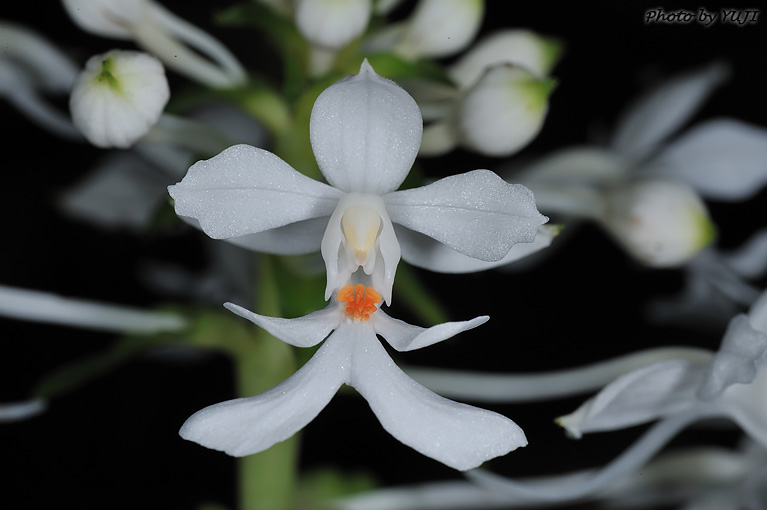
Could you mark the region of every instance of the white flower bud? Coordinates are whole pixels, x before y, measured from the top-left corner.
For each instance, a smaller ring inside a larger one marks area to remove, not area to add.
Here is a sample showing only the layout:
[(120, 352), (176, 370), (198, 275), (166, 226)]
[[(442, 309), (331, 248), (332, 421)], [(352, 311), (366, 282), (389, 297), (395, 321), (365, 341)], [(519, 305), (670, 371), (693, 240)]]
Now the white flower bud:
[(467, 88), (477, 81), (487, 69), (499, 64), (508, 63), (523, 67), (539, 77), (547, 76), (557, 60), (561, 50), (561, 44), (554, 39), (541, 36), (531, 31), (519, 29), (512, 29), (498, 32), (483, 39), (478, 43), (449, 68), (448, 73), (451, 79), (462, 88)]
[(553, 79), (540, 79), (524, 68), (510, 65), (500, 65), (488, 70), (472, 88), (468, 90), (459, 103), (456, 121), (459, 141), (463, 145), (482, 154), (492, 156), (508, 156), (524, 147), (537, 135), (541, 128), (548, 110), (548, 97), (556, 83)]
[(459, 52), (473, 40), (479, 30), (484, 12), (484, 0), (421, 0), (403, 29), (402, 38), (393, 50), (407, 58), (430, 57), (443, 57)]
[(338, 49), (344, 46), (359, 36), (366, 30), (372, 10), (371, 0), (298, 0), (295, 4), (295, 19), (298, 30), (307, 40), (315, 44), (328, 48)]
[(91, 143), (99, 147), (110, 147), (127, 148), (143, 137), (158, 120), (169, 98), (169, 89), (162, 64), (154, 58), (142, 52), (114, 50), (107, 53), (91, 57), (74, 85), (70, 99), (70, 107), (73, 123)]
[(682, 182), (657, 178), (638, 180), (606, 191), (604, 212), (601, 219), (605, 227), (630, 254), (645, 264), (655, 267), (670, 267), (682, 265), (715, 239), (715, 230), (704, 204), (693, 188)]

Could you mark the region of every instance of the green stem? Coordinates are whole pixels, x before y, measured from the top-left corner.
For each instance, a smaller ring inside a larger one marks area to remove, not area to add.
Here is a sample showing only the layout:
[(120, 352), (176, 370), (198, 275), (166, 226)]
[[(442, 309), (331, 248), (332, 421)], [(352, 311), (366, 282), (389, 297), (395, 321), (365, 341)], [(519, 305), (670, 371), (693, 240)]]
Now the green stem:
[(439, 302), (423, 285), (411, 267), (406, 264), (399, 264), (397, 271), (397, 277), (394, 283), (394, 291), (397, 298), (405, 303), (416, 316), (426, 324), (431, 325), (443, 323), (448, 321), (448, 315)]
[[(287, 510), (293, 508), (293, 499), (295, 492), (298, 455), (298, 435), (275, 445), (263, 452), (241, 458), (239, 465), (240, 478), (239, 483), (240, 510), (260, 510), (264, 509)], [(259, 329), (256, 337), (241, 345), (236, 359), (238, 390), (242, 396), (252, 396), (278, 384), (293, 373), (295, 367), (294, 354), (290, 346), (274, 338), (263, 330)], [(266, 315), (279, 316), (278, 289), (274, 276), (273, 260), (268, 256), (261, 256), (259, 260), (260, 266), (259, 291), (257, 312)]]

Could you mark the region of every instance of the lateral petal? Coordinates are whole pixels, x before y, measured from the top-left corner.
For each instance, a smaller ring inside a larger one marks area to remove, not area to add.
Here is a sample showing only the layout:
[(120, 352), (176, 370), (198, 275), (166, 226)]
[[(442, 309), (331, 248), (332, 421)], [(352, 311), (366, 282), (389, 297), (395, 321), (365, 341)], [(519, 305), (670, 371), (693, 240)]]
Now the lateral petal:
[(718, 62), (709, 65), (675, 77), (662, 84), (642, 97), (631, 106), (622, 117), (611, 142), (611, 148), (624, 155), (637, 159), (649, 154), (664, 140), (672, 134), (690, 118), (716, 87), (726, 79), (728, 72), (727, 66)]
[(514, 422), (496, 413), (448, 400), (432, 392), (411, 379), (397, 367), (370, 329), (366, 334), (360, 334), (355, 342), (350, 384), (356, 388), (366, 399), (384, 428), (398, 440), (423, 454), (458, 470), (472, 469), (487, 460), (507, 453), (527, 443), (524, 433)]
[(302, 255), (319, 251), (324, 230), (328, 222), (328, 217), (323, 216), (291, 223), (280, 227), (238, 237), (228, 238), (227, 241), (238, 246), (255, 251), (283, 255)]
[(312, 111), (310, 123), (311, 144), (320, 169), (330, 184), (347, 192), (364, 192), (380, 194), (397, 189), (409, 172), (420, 147), (422, 128), (422, 120), (419, 108), (413, 99), (406, 91), (390, 80), (379, 76), (365, 60), (358, 74), (346, 77), (328, 88), (317, 98)]
[(549, 220), (537, 211), (532, 191), (521, 185), (508, 183), (489, 170), (476, 170), (462, 174), (447, 177), (426, 186), (387, 194), (384, 198), (390, 218), (394, 222), (433, 238), (467, 256), (490, 262), (497, 261), (506, 256), (513, 245), (520, 242), (528, 243), (534, 241), (538, 226)]
[(461, 332), (472, 329), (488, 321), (490, 316), (481, 316), (467, 321), (449, 322), (441, 324), (428, 328), (424, 328), (412, 325), (398, 319), (393, 318), (379, 309), (374, 316), (373, 326), (376, 333), (385, 338), (390, 345), (399, 351), (410, 351), (429, 346), (450, 338)]
[(316, 311), (302, 317), (290, 319), (270, 317), (257, 314), (235, 304), (227, 302), (223, 305), (232, 312), (254, 323), (284, 342), (297, 347), (308, 347), (316, 345), (328, 336), (332, 330), (336, 329), (342, 317), (337, 303), (332, 303), (324, 309)]
[(677, 178), (688, 182), (707, 198), (731, 201), (748, 199), (757, 193), (767, 182), (767, 129), (762, 128), (732, 119), (722, 118), (701, 123), (688, 131), (662, 152), (649, 165), (652, 171)]
[(181, 182), (168, 188), (170, 194), (174, 201), (177, 215), (194, 218), (199, 221), (202, 230), (212, 238), (221, 239), (256, 233), (304, 220), (331, 215), (342, 193), (338, 190), (309, 178), (298, 172), (272, 153), (252, 146), (242, 144), (230, 147), (211, 159), (195, 163)]
[(348, 337), (342, 335), (329, 338), (309, 361), (293, 375), (275, 387), (253, 397), (236, 399), (209, 406), (192, 415), (182, 426), (179, 433), (183, 438), (236, 457), (258, 453), (290, 437), (313, 420), (332, 398), (338, 389), (349, 378), (350, 362), (353, 345)]
[(537, 233), (534, 241), (530, 243), (516, 243), (503, 258), (497, 261), (489, 262), (467, 256), (427, 236), (400, 226), (395, 227), (402, 253), (402, 258), (412, 265), (432, 271), (447, 273), (465, 273), (482, 271), (509, 264), (548, 247), (559, 232), (558, 228), (546, 225), (538, 227)]

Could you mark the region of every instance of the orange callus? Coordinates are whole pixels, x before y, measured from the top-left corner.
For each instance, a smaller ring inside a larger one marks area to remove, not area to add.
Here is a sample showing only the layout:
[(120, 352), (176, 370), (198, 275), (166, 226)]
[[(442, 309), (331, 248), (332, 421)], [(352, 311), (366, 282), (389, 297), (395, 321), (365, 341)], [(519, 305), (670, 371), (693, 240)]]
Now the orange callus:
[(376, 305), (381, 302), (382, 298), (380, 294), (372, 287), (366, 287), (361, 284), (354, 285), (350, 284), (341, 288), (337, 294), (337, 300), (341, 303), (346, 303), (346, 315), (356, 320), (368, 321), (370, 315), (377, 310)]

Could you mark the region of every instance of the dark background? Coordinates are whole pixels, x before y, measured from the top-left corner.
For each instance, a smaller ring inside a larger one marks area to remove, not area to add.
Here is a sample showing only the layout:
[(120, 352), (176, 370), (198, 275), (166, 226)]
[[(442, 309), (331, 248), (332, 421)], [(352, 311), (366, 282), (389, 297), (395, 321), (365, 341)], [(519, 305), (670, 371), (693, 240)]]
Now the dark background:
[[(202, 500), (233, 504), (235, 468), (231, 458), (180, 439), (176, 432), (185, 419), (199, 408), (234, 396), (230, 362), (223, 356), (211, 355), (186, 362), (146, 355), (52, 403), (49, 412), (30, 421), (0, 426), (2, 493), (10, 508), (43, 508), (52, 504), (82, 508), (193, 508)], [(716, 327), (701, 331), (649, 324), (642, 314), (649, 297), (674, 293), (682, 287), (680, 270), (649, 270), (634, 263), (600, 231), (587, 225), (542, 263), (524, 272), (444, 276), (419, 272), (457, 321), (489, 313), (490, 323), (437, 346), (395, 357), (401, 363), (517, 373), (570, 367), (653, 346), (688, 345), (717, 348), (723, 329)], [(560, 147), (586, 142), (611, 128), (622, 108), (654, 80), (722, 58), (732, 65), (732, 80), (718, 90), (695, 119), (727, 116), (766, 125), (765, 20), (755, 25), (643, 24), (645, 11), (660, 5), (635, 2), (492, 2), (488, 3), (483, 33), (498, 27), (524, 27), (564, 39), (567, 51), (553, 73), (559, 80), (542, 133), (519, 156), (542, 154)], [(0, 206), (3, 231), (0, 284), (51, 291), (65, 295), (144, 307), (164, 303), (136, 278), (136, 267), (147, 258), (179, 262), (194, 270), (206, 264), (197, 231), (144, 239), (127, 232), (107, 232), (63, 217), (54, 205), (58, 195), (85, 175), (105, 151), (68, 143), (39, 130), (5, 102), (0, 102), (4, 190)], [(384, 432), (363, 400), (347, 393), (337, 397), (303, 433), (303, 467), (337, 466), (348, 473), (369, 473), (386, 485), (459, 477), (455, 472), (407, 448)], [(514, 419), (526, 432), (531, 445), (487, 465), (497, 472), (514, 476), (553, 473), (605, 463), (633, 441), (643, 427), (571, 441), (552, 423), (553, 418), (575, 409), (582, 397), (528, 405), (487, 406)], [(41, 377), (60, 365), (106, 349), (117, 339), (114, 335), (0, 319), (0, 401), (22, 400)], [(90, 55), (131, 44), (91, 36), (78, 30), (57, 2), (15, 2), (2, 8), (1, 17), (34, 27), (83, 61)], [(258, 71), (271, 62), (251, 30), (224, 30), (211, 25), (211, 14), (233, 2), (186, 3), (162, 2), (174, 12), (216, 35), (251, 69)], [(764, 224), (765, 191), (740, 204), (708, 203), (723, 248), (736, 247)], [(426, 175), (439, 176), (480, 168), (497, 169), (505, 161), (459, 152), (423, 163)], [(719, 10), (720, 4), (665, 4), (664, 10)], [(677, 444), (708, 440), (702, 432), (689, 431)], [(738, 434), (726, 433), (720, 436), (725, 445), (734, 442)], [(171, 75), (171, 87), (184, 87), (184, 79)], [(393, 314), (405, 318), (409, 312), (395, 307)], [(754, 8), (749, 4), (732, 4), (725, 7)]]

